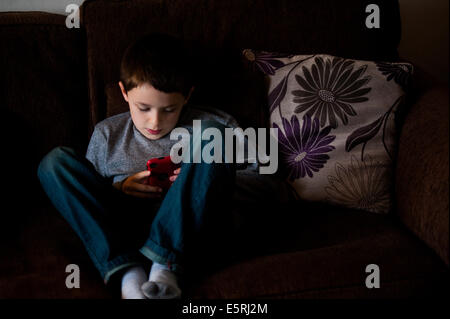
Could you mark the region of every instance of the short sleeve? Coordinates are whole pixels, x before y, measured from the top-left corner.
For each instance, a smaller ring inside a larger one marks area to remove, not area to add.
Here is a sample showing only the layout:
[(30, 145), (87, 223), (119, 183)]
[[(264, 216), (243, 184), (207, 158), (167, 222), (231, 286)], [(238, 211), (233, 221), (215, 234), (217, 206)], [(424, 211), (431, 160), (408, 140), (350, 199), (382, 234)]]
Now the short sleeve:
[(106, 154), (107, 140), (105, 135), (97, 126), (93, 133), (88, 146), (87, 150), (86, 157), (94, 166), (97, 172), (104, 177), (107, 177)]

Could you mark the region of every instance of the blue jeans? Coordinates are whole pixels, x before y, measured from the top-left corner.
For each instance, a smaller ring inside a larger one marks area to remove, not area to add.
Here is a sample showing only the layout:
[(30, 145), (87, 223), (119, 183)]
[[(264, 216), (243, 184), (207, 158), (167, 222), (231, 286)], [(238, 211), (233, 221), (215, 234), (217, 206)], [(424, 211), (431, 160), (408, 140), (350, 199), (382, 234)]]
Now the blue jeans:
[[(114, 273), (127, 267), (152, 261), (168, 265), (178, 275), (184, 274), (188, 268), (200, 263), (206, 263), (215, 256), (220, 256), (226, 248), (232, 225), (230, 202), (234, 191), (235, 175), (235, 165), (228, 163), (183, 163), (178, 177), (162, 200), (136, 198), (125, 194), (113, 187), (110, 179), (102, 177), (88, 160), (66, 147), (57, 147), (43, 158), (38, 169), (38, 176), (44, 190), (53, 204), (81, 239), (90, 257), (106, 284)], [(214, 125), (220, 129), (224, 132), (224, 126)], [(209, 141), (201, 141), (201, 148)]]

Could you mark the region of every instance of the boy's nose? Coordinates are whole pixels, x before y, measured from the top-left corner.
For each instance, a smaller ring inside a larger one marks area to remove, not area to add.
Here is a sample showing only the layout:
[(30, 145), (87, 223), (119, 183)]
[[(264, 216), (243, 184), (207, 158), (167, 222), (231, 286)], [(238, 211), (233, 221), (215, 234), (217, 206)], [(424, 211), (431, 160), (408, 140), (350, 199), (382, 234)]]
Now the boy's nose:
[(152, 129), (159, 129), (159, 126), (160, 116), (158, 112), (154, 112), (154, 113), (151, 118), (150, 121), (151, 125), (153, 126)]

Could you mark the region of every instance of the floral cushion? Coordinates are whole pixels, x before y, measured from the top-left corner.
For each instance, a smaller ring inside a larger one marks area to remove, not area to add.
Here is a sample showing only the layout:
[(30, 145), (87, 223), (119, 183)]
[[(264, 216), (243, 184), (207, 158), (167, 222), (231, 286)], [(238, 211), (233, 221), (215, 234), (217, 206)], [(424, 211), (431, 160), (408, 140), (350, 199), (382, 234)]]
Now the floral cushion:
[(405, 103), (405, 94), (413, 68), (410, 63), (396, 63), (360, 61), (320, 54), (314, 55), (292, 55), (244, 50), (243, 54), (254, 66), (266, 74), (269, 84), (268, 103), (272, 127), (278, 128), (279, 156), (279, 168), (297, 192), (301, 199), (313, 201), (321, 201), (376, 213), (388, 213), (392, 206), (393, 182), (393, 173), (397, 144), (398, 114)]

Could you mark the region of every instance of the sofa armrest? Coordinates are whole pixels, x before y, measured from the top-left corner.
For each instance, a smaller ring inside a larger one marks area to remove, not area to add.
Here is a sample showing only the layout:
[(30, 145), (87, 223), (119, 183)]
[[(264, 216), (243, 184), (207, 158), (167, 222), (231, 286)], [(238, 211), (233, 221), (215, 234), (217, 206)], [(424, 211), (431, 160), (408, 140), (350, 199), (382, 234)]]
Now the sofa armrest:
[(426, 92), (415, 102), (405, 120), (400, 136), (396, 173), (396, 182), (395, 189), (398, 216), (403, 223), (439, 255), (448, 266), (449, 264), (449, 133), (449, 95), (448, 88), (433, 88)]

